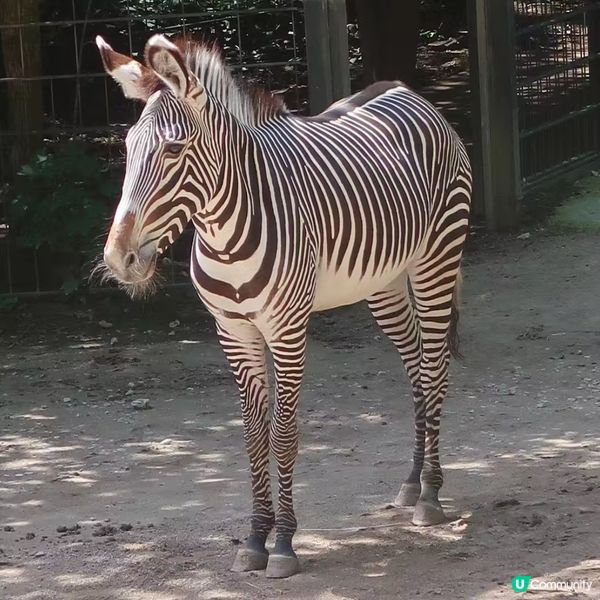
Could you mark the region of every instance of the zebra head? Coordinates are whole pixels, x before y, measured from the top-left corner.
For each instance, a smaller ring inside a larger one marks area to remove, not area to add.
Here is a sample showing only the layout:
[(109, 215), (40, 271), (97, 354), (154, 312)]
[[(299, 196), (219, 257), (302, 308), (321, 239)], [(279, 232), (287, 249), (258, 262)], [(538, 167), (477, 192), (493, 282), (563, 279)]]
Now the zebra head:
[(179, 236), (191, 219), (214, 194), (218, 175), (218, 154), (216, 142), (208, 133), (204, 116), (207, 98), (206, 91), (186, 65), (183, 55), (177, 46), (160, 35), (154, 35), (145, 46), (145, 65), (130, 57), (117, 53), (100, 37), (96, 38), (105, 69), (121, 86), (125, 96), (145, 102), (145, 107), (138, 121), (130, 130), (126, 139), (127, 156), (125, 177), (121, 196), (105, 246), (103, 270), (107, 279), (116, 279), (133, 297), (152, 291), (157, 259)]

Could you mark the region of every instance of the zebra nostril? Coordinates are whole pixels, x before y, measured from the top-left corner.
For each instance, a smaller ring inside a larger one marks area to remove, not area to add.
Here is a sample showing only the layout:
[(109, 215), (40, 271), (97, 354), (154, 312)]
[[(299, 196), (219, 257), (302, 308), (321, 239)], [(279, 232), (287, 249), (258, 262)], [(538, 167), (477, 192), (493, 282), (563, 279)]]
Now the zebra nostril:
[(133, 251), (129, 251), (125, 257), (124, 262), (125, 268), (128, 269), (133, 265), (136, 259), (136, 255)]

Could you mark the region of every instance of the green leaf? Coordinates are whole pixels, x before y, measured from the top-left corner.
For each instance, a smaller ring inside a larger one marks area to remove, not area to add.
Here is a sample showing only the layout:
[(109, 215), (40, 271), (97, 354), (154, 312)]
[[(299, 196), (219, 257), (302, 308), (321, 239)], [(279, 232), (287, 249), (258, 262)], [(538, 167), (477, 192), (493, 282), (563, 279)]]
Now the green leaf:
[(0, 295), (0, 311), (7, 311), (13, 309), (17, 306), (18, 302), (18, 297), (11, 295), (6, 295), (2, 294), (4, 295)]

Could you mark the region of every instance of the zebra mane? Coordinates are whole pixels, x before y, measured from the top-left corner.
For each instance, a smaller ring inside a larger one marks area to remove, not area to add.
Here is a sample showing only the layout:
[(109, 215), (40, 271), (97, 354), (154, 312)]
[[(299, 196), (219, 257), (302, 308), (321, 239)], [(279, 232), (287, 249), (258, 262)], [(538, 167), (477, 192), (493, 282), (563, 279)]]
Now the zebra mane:
[(219, 102), (235, 117), (242, 123), (251, 126), (256, 126), (287, 111), (284, 101), (279, 97), (263, 89), (246, 83), (234, 76), (230, 68), (226, 63), (221, 50), (215, 42), (196, 41), (184, 38), (173, 41), (182, 52), (187, 66), (211, 96)]

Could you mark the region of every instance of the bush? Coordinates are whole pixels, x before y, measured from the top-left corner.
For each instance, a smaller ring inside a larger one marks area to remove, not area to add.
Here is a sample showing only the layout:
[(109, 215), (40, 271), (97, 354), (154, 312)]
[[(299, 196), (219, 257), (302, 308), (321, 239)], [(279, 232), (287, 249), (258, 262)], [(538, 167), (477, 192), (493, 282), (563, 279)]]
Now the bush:
[(61, 264), (63, 285), (71, 289), (77, 286), (81, 277), (81, 266), (99, 249), (99, 239), (104, 230), (110, 207), (118, 192), (118, 185), (100, 160), (86, 152), (83, 147), (75, 143), (69, 143), (54, 153), (43, 151), (20, 169), (12, 194), (13, 198), (9, 204), (8, 219), (12, 238), (19, 246), (52, 252)]

